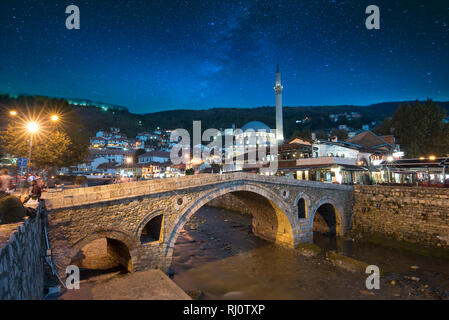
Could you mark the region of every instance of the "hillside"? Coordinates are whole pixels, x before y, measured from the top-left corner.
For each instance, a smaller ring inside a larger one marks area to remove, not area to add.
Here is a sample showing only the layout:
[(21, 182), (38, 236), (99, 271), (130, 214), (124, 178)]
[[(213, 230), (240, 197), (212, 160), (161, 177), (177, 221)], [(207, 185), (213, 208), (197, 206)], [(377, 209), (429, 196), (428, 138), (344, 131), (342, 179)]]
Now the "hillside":
[[(89, 135), (93, 135), (99, 130), (117, 127), (129, 136), (134, 136), (139, 132), (153, 130), (158, 127), (166, 129), (184, 128), (191, 132), (193, 120), (202, 120), (202, 130), (209, 128), (223, 129), (232, 127), (233, 123), (238, 129), (248, 122), (256, 120), (264, 122), (270, 127), (275, 127), (275, 108), (268, 106), (253, 108), (217, 108), (205, 110), (174, 110), (143, 114), (136, 114), (129, 112), (126, 108), (109, 110), (96, 106), (88, 106), (72, 105), (73, 109), (77, 112)], [(364, 106), (353, 106), (349, 105), (339, 106), (311, 106), (283, 107), (285, 137), (289, 138), (295, 130), (308, 128), (312, 130), (319, 130), (336, 127), (340, 124), (346, 124), (351, 127), (358, 128), (373, 121), (380, 123), (384, 118), (393, 114), (401, 102), (387, 102)], [(345, 113), (356, 112), (362, 117), (351, 120), (341, 120), (335, 123), (329, 120), (329, 114)], [(3, 115), (10, 108), (17, 108), (17, 99), (4, 95), (0, 95), (0, 109), (4, 109)], [(449, 115), (449, 102), (436, 102), (443, 107)], [(6, 126), (7, 117), (0, 117), (0, 126)], [(306, 123), (297, 123), (296, 121), (307, 117), (311, 120)]]
[[(256, 108), (217, 108), (205, 110), (175, 110), (150, 113), (142, 115), (125, 112), (106, 112), (97, 108), (85, 107), (75, 107), (83, 121), (90, 131), (99, 128), (107, 129), (112, 126), (120, 127), (126, 133), (133, 137), (139, 131), (150, 130), (157, 127), (168, 129), (184, 128), (191, 132), (193, 120), (202, 120), (202, 129), (213, 128), (220, 129), (231, 128), (233, 124), (238, 128), (243, 126), (247, 122), (255, 120), (264, 122), (270, 127), (275, 127), (275, 107), (264, 106)], [(309, 128), (313, 130), (320, 130), (335, 127), (339, 124), (346, 124), (351, 127), (358, 128), (373, 121), (382, 122), (387, 116), (391, 116), (402, 102), (388, 102), (365, 106), (330, 106), (308, 107), (283, 107), (285, 137), (290, 137), (294, 131)], [(342, 120), (336, 123), (330, 121), (329, 114), (346, 113), (354, 112), (359, 113), (361, 117), (350, 121)], [(307, 116), (312, 120), (305, 124), (299, 124), (295, 121), (303, 119)], [(449, 114), (449, 102), (437, 102), (446, 109)]]

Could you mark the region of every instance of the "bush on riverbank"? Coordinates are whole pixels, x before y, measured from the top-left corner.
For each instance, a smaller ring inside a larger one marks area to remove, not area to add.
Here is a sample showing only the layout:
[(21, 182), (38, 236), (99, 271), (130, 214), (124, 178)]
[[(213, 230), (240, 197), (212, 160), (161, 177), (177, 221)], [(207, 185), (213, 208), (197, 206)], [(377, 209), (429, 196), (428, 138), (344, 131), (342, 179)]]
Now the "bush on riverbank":
[(314, 244), (310, 243), (301, 243), (295, 248), (303, 255), (309, 257), (316, 256), (322, 253), (322, 251), (320, 247)]
[[(327, 258), (335, 265), (343, 268), (349, 271), (356, 272), (365, 272), (368, 265), (367, 263), (346, 256), (333, 251), (331, 251), (327, 253)], [(380, 270), (381, 276), (384, 272), (381, 270), (381, 272)]]

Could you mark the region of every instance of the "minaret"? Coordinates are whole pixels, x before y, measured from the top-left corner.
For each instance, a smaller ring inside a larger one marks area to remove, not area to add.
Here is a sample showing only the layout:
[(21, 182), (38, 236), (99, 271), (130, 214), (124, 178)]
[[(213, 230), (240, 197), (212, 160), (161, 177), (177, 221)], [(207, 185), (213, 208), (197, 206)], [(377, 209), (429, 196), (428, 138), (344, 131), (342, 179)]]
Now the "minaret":
[(281, 84), (281, 77), (279, 69), (279, 64), (277, 65), (276, 76), (276, 84), (274, 88), (276, 95), (276, 139), (278, 143), (278, 145), (282, 144), (284, 140), (283, 131), (283, 124), (282, 103), (282, 93), (283, 87)]

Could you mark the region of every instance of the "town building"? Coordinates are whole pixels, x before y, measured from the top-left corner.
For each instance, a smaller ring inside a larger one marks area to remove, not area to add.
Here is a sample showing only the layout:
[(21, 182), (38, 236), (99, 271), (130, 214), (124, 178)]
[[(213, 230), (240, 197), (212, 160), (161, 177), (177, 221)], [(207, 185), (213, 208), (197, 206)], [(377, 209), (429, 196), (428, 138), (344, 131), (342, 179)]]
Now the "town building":
[(338, 141), (335, 137), (332, 141), (316, 139), (314, 138), (310, 141), (306, 139), (297, 138), (293, 139), (279, 148), (279, 160), (278, 164), (279, 170), (278, 174), (296, 179), (305, 180), (312, 180), (332, 183), (349, 184), (357, 183), (364, 184), (374, 183), (382, 181), (383, 177), (381, 171), (375, 167), (381, 161), (391, 158), (395, 155), (398, 157), (400, 153), (393, 136), (385, 136), (381, 137), (370, 131), (366, 131), (344, 141)]
[(381, 183), (408, 185), (433, 186), (449, 187), (449, 157), (445, 158), (441, 157), (430, 156), (413, 159), (389, 159), (382, 161), (380, 165), (382, 177)]
[(146, 163), (141, 163), (125, 165), (122, 165), (118, 168), (120, 176), (125, 177), (147, 180), (148, 179), (152, 179), (181, 176), (185, 174), (185, 165), (174, 165), (170, 162), (148, 162)]
[(162, 163), (166, 162), (170, 160), (170, 153), (165, 151), (150, 151), (138, 156), (138, 163), (144, 163), (155, 162)]

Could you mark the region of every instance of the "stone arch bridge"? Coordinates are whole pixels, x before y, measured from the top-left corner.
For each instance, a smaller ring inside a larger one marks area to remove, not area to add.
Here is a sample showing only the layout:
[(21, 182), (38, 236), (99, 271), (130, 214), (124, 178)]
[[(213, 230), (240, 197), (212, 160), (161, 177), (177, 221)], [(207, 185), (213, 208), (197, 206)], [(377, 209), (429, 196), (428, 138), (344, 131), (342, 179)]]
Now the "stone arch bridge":
[(353, 197), (353, 188), (349, 186), (297, 180), (280, 177), (266, 176), (247, 173), (234, 173), (221, 175), (212, 175), (206, 174), (176, 178), (126, 183), (66, 190), (48, 193), (44, 196), (49, 218), (49, 234), (55, 262), (62, 273), (84, 246), (97, 239), (107, 238), (107, 251), (130, 271), (158, 268), (167, 271), (171, 263), (173, 250), (178, 236), (184, 225), (197, 210), (207, 203), (231, 197), (253, 216), (252, 228), (255, 235), (284, 246), (293, 247), (302, 242), (311, 242), (313, 238), (312, 228), (315, 214), (320, 210), (332, 210), (336, 234), (343, 234), (350, 228)]

